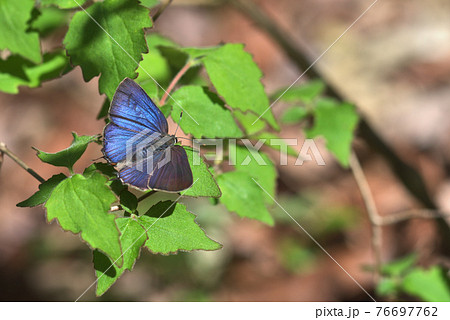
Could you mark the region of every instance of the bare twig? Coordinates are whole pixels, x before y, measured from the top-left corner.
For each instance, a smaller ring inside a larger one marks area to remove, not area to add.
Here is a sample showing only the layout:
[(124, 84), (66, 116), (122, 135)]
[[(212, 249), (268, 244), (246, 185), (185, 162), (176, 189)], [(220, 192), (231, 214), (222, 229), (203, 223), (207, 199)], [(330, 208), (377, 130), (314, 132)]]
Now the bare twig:
[(370, 220), (372, 231), (372, 245), (375, 256), (375, 269), (379, 278), (382, 264), (382, 226), (392, 225), (403, 221), (417, 218), (428, 219), (443, 219), (443, 217), (450, 217), (450, 214), (433, 210), (424, 209), (404, 211), (386, 216), (380, 216), (379, 214), (367, 180), (355, 153), (353, 152), (350, 159), (350, 166), (362, 196)]
[(417, 219), (430, 219), (449, 218), (450, 214), (436, 210), (420, 209), (409, 210), (400, 212), (386, 216), (380, 217), (381, 218), (379, 222), (381, 226), (392, 225), (406, 220)]
[(160, 106), (164, 105), (166, 101), (168, 96), (178, 82), (182, 77), (188, 70), (191, 66), (192, 65), (192, 61), (188, 61), (183, 67), (176, 75), (172, 80), (164, 94), (160, 101)]
[(1, 168), (3, 163), (3, 153), (4, 152), (0, 151), (0, 170), (1, 172)]
[(161, 15), (165, 10), (172, 2), (172, 0), (168, 0), (159, 6), (158, 11), (153, 15), (152, 20), (155, 22)]
[(36, 179), (40, 182), (42, 183), (47, 181), (43, 178), (37, 173), (27, 165), (16, 155), (10, 150), (7, 147), (5, 143), (1, 142), (0, 143), (0, 153), (5, 154), (11, 158), (14, 161), (21, 167), (29, 173)]
[(380, 217), (377, 209), (368, 183), (360, 164), (358, 159), (355, 153), (353, 152), (350, 158), (350, 166), (360, 191), (371, 223), (372, 235), (372, 240), (371, 242), (375, 257), (375, 271), (376, 281), (378, 280), (381, 274), (382, 258), (382, 230), (380, 222)]

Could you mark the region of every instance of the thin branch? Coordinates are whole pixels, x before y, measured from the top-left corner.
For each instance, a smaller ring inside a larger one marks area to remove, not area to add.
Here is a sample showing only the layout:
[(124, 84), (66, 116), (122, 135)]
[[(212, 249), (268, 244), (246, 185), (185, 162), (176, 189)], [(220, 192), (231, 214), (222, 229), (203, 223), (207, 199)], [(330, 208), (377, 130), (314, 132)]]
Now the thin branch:
[(27, 165), (16, 155), (10, 150), (7, 147), (5, 143), (1, 142), (0, 143), (0, 153), (5, 154), (11, 158), (14, 161), (21, 167), (29, 173), (36, 179), (40, 182), (42, 183), (47, 181), (43, 178), (37, 173)]
[(392, 225), (403, 221), (417, 218), (428, 219), (443, 219), (443, 217), (450, 217), (450, 214), (433, 210), (422, 209), (420, 210), (409, 210), (385, 216), (380, 216), (376, 207), (376, 205), (368, 183), (358, 159), (355, 153), (353, 152), (350, 159), (350, 166), (364, 202), (370, 220), (372, 232), (372, 238), (371, 242), (375, 256), (375, 268), (378, 278), (381, 274), (382, 258), (381, 251), (382, 253), (382, 226)]
[(371, 242), (375, 257), (376, 282), (381, 275), (382, 259), (382, 230), (380, 222), (380, 217), (377, 210), (374, 199), (371, 192), (370, 187), (365, 176), (358, 159), (355, 153), (353, 152), (350, 158), (350, 167), (360, 191), (362, 197), (371, 223), (372, 235), (372, 240)]
[(166, 101), (168, 96), (178, 82), (182, 77), (188, 70), (191, 66), (192, 65), (192, 61), (190, 60), (184, 65), (182, 69), (180, 69), (180, 70), (172, 80), (160, 101), (160, 106), (162, 106), (164, 105)]
[(384, 226), (389, 225), (395, 224), (406, 220), (417, 219), (434, 219), (445, 218), (450, 218), (450, 213), (447, 213), (436, 210), (418, 209), (409, 210), (400, 212), (386, 216), (380, 217), (380, 225)]
[(3, 157), (4, 159), (3, 154), (4, 154), (3, 151), (0, 151), (0, 170), (1, 172), (1, 168), (3, 163)]
[(172, 2), (174, 0), (168, 0), (159, 6), (158, 11), (154, 14), (152, 18), (153, 22), (155, 22), (161, 15)]

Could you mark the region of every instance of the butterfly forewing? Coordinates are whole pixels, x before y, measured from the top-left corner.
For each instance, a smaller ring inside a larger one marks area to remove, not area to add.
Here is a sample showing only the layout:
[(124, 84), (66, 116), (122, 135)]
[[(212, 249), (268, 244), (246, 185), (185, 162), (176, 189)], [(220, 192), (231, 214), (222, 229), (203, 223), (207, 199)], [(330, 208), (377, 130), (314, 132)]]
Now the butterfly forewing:
[(109, 114), (111, 122), (115, 123), (120, 127), (138, 132), (147, 129), (154, 132), (165, 133), (167, 134), (168, 130), (168, 126), (167, 121), (162, 113), (156, 105), (152, 101), (141, 87), (131, 79), (125, 78), (118, 87), (111, 103)]

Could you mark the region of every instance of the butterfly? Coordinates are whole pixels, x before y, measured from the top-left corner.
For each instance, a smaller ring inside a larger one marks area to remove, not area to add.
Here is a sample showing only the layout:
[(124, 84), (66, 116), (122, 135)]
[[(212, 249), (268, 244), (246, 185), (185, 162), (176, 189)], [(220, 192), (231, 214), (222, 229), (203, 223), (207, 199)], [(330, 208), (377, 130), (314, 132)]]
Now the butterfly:
[(177, 144), (177, 137), (168, 134), (168, 123), (163, 114), (146, 93), (138, 84), (129, 78), (125, 78), (119, 85), (112, 100), (109, 112), (109, 123), (104, 127), (103, 154), (107, 161), (115, 166), (118, 171), (118, 176), (122, 182), (143, 190), (151, 189), (172, 192), (178, 192), (189, 188), (193, 183), (193, 177), (185, 149)]

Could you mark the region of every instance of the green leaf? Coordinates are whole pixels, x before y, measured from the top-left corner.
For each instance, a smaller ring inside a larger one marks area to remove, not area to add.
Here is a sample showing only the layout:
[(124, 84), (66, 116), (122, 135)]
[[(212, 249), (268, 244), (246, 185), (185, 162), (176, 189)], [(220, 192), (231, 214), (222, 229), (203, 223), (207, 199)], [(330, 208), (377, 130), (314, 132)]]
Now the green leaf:
[(137, 1), (119, 0), (110, 0), (95, 3), (85, 10), (103, 27), (104, 31), (83, 11), (77, 12), (73, 17), (65, 38), (63, 42), (71, 59), (73, 65), (81, 65), (85, 82), (100, 74), (99, 85), (99, 92), (104, 94), (111, 100), (118, 85), (125, 77), (136, 78), (137, 63), (142, 59), (142, 54), (148, 52), (143, 29), (152, 26), (148, 10), (140, 5)]
[(53, 79), (59, 77), (69, 66), (69, 62), (68, 58), (63, 50), (60, 50), (55, 52), (44, 54), (43, 61), (41, 64), (25, 69), (25, 72), (29, 79), (30, 80), (28, 84), (29, 87), (36, 87), (40, 85), (44, 81)]
[(211, 197), (218, 198), (221, 196), (221, 192), (211, 173), (201, 157), (198, 153), (192, 149), (188, 147), (184, 147), (187, 154), (188, 160), (192, 171), (194, 184), (188, 189), (182, 193), (184, 196), (203, 197)]
[(28, 25), (34, 5), (34, 0), (0, 0), (0, 19), (2, 26), (2, 32), (0, 32), (0, 50), (8, 49), (11, 53), (20, 55), (24, 58), (36, 63), (41, 62), (41, 55), (39, 37), (37, 32), (27, 32)]
[[(189, 58), (189, 56), (174, 44), (167, 44), (158, 43), (165, 41), (157, 38), (157, 42), (152, 45), (156, 46), (162, 55), (167, 61), (169, 64), (173, 75), (179, 71), (187, 62)], [(183, 77), (186, 77), (186, 73)], [(166, 41), (170, 41), (166, 39)]]
[[(164, 106), (159, 106), (159, 92), (160, 90), (158, 84), (152, 79), (148, 79), (140, 82), (138, 81), (139, 84), (147, 94), (158, 107), (163, 111)], [(157, 82), (161, 85), (159, 81)], [(170, 113), (166, 116), (167, 117)]]
[(10, 56), (5, 60), (0, 59), (0, 91), (3, 91), (7, 93), (18, 93), (18, 86), (27, 86), (33, 88), (39, 86), (44, 81), (59, 77), (63, 71), (69, 65), (68, 60), (63, 51), (57, 51), (57, 52), (45, 54), (41, 64), (34, 64), (19, 56), (15, 55)]
[(117, 265), (122, 265), (121, 250), (119, 239), (119, 232), (115, 223), (115, 216), (108, 212), (111, 204), (117, 200), (111, 190), (105, 185), (107, 178), (97, 172), (87, 177), (77, 174), (64, 180), (54, 189), (45, 205), (47, 212), (47, 218), (50, 223), (55, 218), (64, 230), (73, 232), (74, 234), (80, 233), (81, 238), (88, 243), (92, 249), (99, 249), (107, 255), (114, 261), (118, 260)]
[(74, 138), (70, 147), (56, 153), (47, 153), (36, 149), (37, 155), (42, 162), (48, 163), (55, 166), (60, 166), (67, 167), (72, 173), (73, 169), (73, 166), (75, 163), (82, 155), (85, 151), (89, 143), (97, 140), (97, 136), (78, 136), (74, 131), (72, 134)]
[(326, 146), (335, 156), (340, 163), (346, 167), (348, 166), (351, 149), (351, 145), (353, 138), (354, 131), (358, 121), (358, 116), (353, 105), (346, 103), (339, 103), (330, 99), (320, 99), (314, 111), (314, 127), (306, 132), (308, 137), (311, 138), (318, 136), (323, 136), (327, 142)]
[(244, 113), (238, 110), (233, 110), (233, 114), (242, 126), (248, 135), (252, 135), (261, 131), (262, 130), (266, 127), (266, 123), (263, 121), (256, 121), (258, 117), (254, 112), (248, 111)]
[(397, 294), (398, 292), (398, 282), (394, 279), (389, 278), (385, 278), (380, 281), (379, 282), (376, 287), (376, 291), (377, 295), (384, 296), (392, 296)]
[[(158, 203), (150, 208), (149, 212), (142, 216), (138, 220), (147, 232), (148, 239), (145, 245), (151, 252), (165, 254), (174, 253), (178, 251), (207, 250), (216, 250), (221, 248), (220, 244), (210, 239), (195, 221), (195, 215), (189, 212), (183, 204), (168, 201)], [(162, 214), (164, 216), (159, 218)]]
[(254, 62), (250, 54), (244, 51), (242, 44), (227, 44), (211, 52), (202, 59), (210, 79), (217, 91), (225, 100), (230, 107), (234, 109), (238, 109), (244, 112), (250, 110), (254, 112), (259, 116), (264, 113), (262, 119), (266, 120), (273, 128), (278, 129), (278, 126), (269, 107), (269, 101), (263, 87), (261, 81), (262, 73), (258, 67)]
[(269, 132), (262, 132), (250, 137), (253, 139), (265, 139), (264, 144), (269, 147), (275, 150), (277, 150), (285, 154), (296, 157), (298, 156), (298, 154), (291, 146), (287, 144), (285, 140), (277, 135)]
[(117, 172), (111, 164), (98, 162), (92, 164), (84, 170), (83, 174), (85, 177), (89, 177), (97, 172), (99, 172), (108, 177), (112, 179), (116, 180), (117, 176)]
[(139, 257), (140, 249), (144, 244), (151, 252), (164, 254), (175, 253), (180, 250), (184, 251), (199, 250), (216, 250), (221, 248), (221, 245), (207, 237), (203, 230), (195, 223), (195, 215), (187, 211), (185, 206), (181, 204), (168, 201), (156, 203), (145, 215), (138, 218), (134, 216), (127, 218), (120, 218), (116, 220), (118, 226), (121, 233), (120, 240), (123, 251), (123, 266), (112, 265), (111, 260), (100, 252), (94, 250), (94, 264), (98, 280), (97, 289), (97, 295), (103, 294), (123, 273), (127, 269), (131, 271), (137, 258)]
[(296, 101), (296, 102), (300, 101), (306, 103), (310, 103), (322, 93), (325, 89), (325, 85), (322, 81), (318, 80), (314, 80), (305, 83), (299, 86), (288, 88), (284, 88), (278, 91), (271, 96), (274, 101), (278, 99), (291, 102)]
[(393, 276), (400, 276), (404, 274), (410, 270), (414, 265), (417, 260), (417, 255), (414, 253), (406, 256), (402, 258), (384, 265), (382, 266), (381, 271), (383, 274)]
[(313, 249), (312, 250), (309, 246), (305, 246), (299, 243), (295, 238), (291, 237), (287, 237), (282, 239), (279, 245), (278, 252), (279, 259), (283, 267), (288, 271), (294, 273), (299, 273), (311, 271), (314, 268), (317, 261), (317, 257)]
[(172, 93), (173, 100), (168, 100), (173, 107), (171, 115), (173, 119), (178, 119), (182, 111), (186, 111), (185, 117), (180, 123), (181, 129), (186, 133), (198, 138), (206, 137), (211, 138), (221, 137), (238, 138), (244, 135), (237, 125), (232, 116), (230, 111), (212, 99), (219, 98), (212, 94), (208, 95), (207, 89), (197, 86), (185, 86)]
[(161, 53), (157, 46), (159, 43), (166, 43), (167, 39), (160, 37), (156, 37), (152, 35), (147, 36), (147, 41), (149, 49), (148, 53), (144, 54), (137, 70), (138, 74), (139, 74), (136, 80), (145, 90), (150, 97), (156, 99), (159, 88), (155, 81), (164, 87), (168, 85), (172, 77), (172, 71), (168, 61)]
[(158, 0), (139, 0), (140, 3), (145, 7), (149, 8), (149, 9), (154, 7), (158, 5), (161, 2)]
[(269, 193), (263, 192), (266, 204), (272, 204), (275, 197), (277, 172), (273, 163), (267, 155), (254, 149), (249, 149), (245, 147), (229, 145), (229, 153), (230, 159), (235, 164), (236, 172), (244, 172), (249, 176), (257, 180), (261, 187)]
[(123, 209), (128, 212), (128, 213), (133, 214), (135, 213), (138, 205), (138, 201), (136, 196), (132, 193), (127, 190), (123, 190), (120, 194), (120, 202), (122, 209)]
[(46, 202), (49, 198), (52, 192), (57, 185), (62, 181), (67, 178), (64, 174), (60, 173), (60, 174), (52, 176), (51, 178), (44, 182), (39, 185), (39, 190), (29, 198), (17, 204), (18, 207), (34, 207), (42, 204)]
[(31, 27), (39, 32), (40, 35), (45, 36), (49, 34), (53, 31), (67, 24), (69, 15), (69, 13), (65, 11), (52, 7), (46, 8), (41, 8), (37, 11), (38, 15), (31, 23)]
[(83, 5), (87, 0), (75, 0), (77, 1), (71, 0), (41, 0), (41, 5), (44, 6), (56, 6), (62, 9), (66, 9), (79, 8), (79, 6)]
[(111, 102), (109, 102), (111, 101), (107, 98), (106, 97), (99, 112), (97, 116), (97, 120), (98, 120), (107, 116), (108, 114)]
[(112, 263), (110, 259), (98, 250), (94, 250), (94, 267), (96, 271), (97, 281), (96, 295), (99, 296), (106, 292), (113, 283), (122, 275), (125, 270), (132, 270), (135, 263), (140, 253), (140, 249), (148, 238), (145, 231), (139, 222), (134, 218), (122, 218), (116, 219), (116, 222), (121, 234), (120, 241), (123, 252), (123, 265), (120, 267)]
[(189, 55), (190, 59), (194, 60), (200, 58), (204, 57), (221, 47), (215, 46), (217, 47), (198, 48), (194, 47), (189, 47), (181, 48), (179, 49)]
[(160, 109), (163, 114), (167, 119), (171, 113), (172, 110), (172, 106), (170, 104), (166, 104), (162, 106), (161, 105)]
[(450, 289), (449, 280), (442, 269), (437, 266), (434, 266), (427, 270), (424, 270), (420, 268), (416, 268), (404, 277), (402, 285), (403, 290), (409, 294), (419, 297), (425, 301), (432, 302), (450, 302)]
[[(178, 45), (174, 42), (168, 38), (161, 35), (161, 34), (156, 33), (152, 33), (147, 35), (147, 41), (149, 48), (156, 48), (160, 46), (178, 48)], [(182, 50), (182, 47), (178, 49)]]
[(229, 211), (236, 212), (240, 217), (244, 217), (261, 221), (269, 225), (274, 225), (274, 221), (267, 209), (263, 201), (260, 201), (265, 198), (265, 193), (248, 174), (243, 172), (233, 171), (231, 172), (227, 172), (218, 176), (217, 180), (222, 191), (222, 195), (220, 201), (226, 206)]
[(289, 108), (283, 113), (281, 120), (282, 122), (288, 124), (292, 124), (297, 123), (304, 119), (308, 116), (308, 112), (305, 108), (297, 106), (293, 106)]

